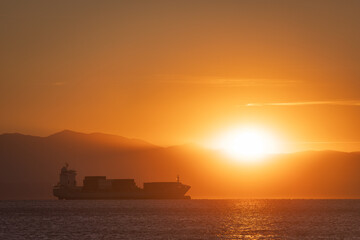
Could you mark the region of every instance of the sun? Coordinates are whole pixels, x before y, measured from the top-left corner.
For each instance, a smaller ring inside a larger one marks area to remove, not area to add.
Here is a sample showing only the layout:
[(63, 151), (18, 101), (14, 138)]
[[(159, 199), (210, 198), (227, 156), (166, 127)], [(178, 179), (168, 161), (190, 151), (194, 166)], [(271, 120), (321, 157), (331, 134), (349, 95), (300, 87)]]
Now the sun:
[(251, 162), (255, 162), (269, 154), (276, 153), (278, 150), (278, 141), (269, 132), (259, 128), (255, 128), (247, 127), (248, 128), (233, 129), (225, 133), (218, 137), (215, 143), (215, 148), (219, 149), (231, 157), (242, 161)]

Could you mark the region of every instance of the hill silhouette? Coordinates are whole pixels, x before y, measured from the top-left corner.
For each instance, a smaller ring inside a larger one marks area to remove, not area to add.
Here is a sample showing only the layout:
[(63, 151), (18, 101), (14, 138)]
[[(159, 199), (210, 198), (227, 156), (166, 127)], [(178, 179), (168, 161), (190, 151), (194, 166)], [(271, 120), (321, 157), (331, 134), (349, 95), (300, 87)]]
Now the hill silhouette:
[(81, 184), (84, 175), (105, 175), (111, 178), (134, 178), (140, 187), (144, 181), (174, 181), (178, 173), (183, 182), (192, 186), (189, 194), (196, 198), (360, 198), (360, 176), (358, 172), (360, 165), (360, 153), (356, 152), (350, 153), (330, 151), (312, 151), (269, 156), (265, 161), (257, 165), (248, 165), (235, 162), (219, 152), (202, 148), (195, 145), (172, 146), (167, 148), (156, 146), (141, 140), (100, 133), (85, 134), (67, 130), (45, 137), (29, 136), (16, 133), (0, 135), (0, 199), (47, 199), (52, 198), (52, 186), (57, 183), (59, 171), (66, 161), (70, 167), (78, 171), (77, 181)]

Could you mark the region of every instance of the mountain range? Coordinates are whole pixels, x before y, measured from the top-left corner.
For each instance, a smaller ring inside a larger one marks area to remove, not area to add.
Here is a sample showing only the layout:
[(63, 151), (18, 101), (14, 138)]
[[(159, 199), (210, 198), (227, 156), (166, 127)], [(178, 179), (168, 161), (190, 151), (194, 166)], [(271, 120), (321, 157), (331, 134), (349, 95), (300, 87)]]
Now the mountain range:
[(0, 199), (52, 199), (52, 186), (57, 183), (60, 169), (65, 163), (69, 163), (70, 167), (78, 171), (77, 181), (82, 185), (82, 180), (85, 175), (102, 175), (112, 178), (134, 178), (141, 188), (143, 182), (152, 181), (174, 181), (179, 174), (183, 183), (193, 186), (188, 193), (194, 198), (360, 198), (360, 152), (312, 151), (268, 156), (263, 162), (256, 164), (247, 164), (235, 161), (226, 157), (220, 152), (203, 148), (195, 145), (188, 145), (165, 147), (160, 147), (139, 139), (131, 139), (114, 135), (99, 133), (86, 134), (67, 130), (46, 137), (30, 136), (17, 133), (9, 133), (0, 135)]

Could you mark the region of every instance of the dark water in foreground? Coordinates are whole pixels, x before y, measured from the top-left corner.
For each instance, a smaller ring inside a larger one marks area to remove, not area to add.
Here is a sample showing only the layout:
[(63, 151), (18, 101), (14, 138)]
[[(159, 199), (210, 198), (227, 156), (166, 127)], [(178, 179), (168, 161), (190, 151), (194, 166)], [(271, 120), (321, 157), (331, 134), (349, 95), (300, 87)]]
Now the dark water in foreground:
[(146, 200), (80, 201), (55, 201), (0, 201), (0, 239), (321, 239), (360, 239), (360, 200)]

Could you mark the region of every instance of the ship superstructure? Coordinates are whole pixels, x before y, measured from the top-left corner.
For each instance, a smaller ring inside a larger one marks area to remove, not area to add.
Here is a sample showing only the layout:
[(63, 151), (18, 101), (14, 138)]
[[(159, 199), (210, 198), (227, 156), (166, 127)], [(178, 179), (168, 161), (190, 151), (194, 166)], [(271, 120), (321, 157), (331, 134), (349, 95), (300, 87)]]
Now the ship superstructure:
[(83, 181), (83, 186), (77, 186), (76, 181), (76, 170), (68, 170), (68, 163), (61, 169), (59, 182), (53, 189), (53, 194), (59, 199), (190, 199), (190, 196), (185, 196), (186, 192), (190, 189), (190, 186), (181, 183), (178, 177), (176, 182), (147, 182), (143, 184), (143, 189), (137, 186), (134, 179), (107, 179), (106, 176), (86, 176)]

